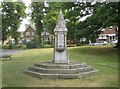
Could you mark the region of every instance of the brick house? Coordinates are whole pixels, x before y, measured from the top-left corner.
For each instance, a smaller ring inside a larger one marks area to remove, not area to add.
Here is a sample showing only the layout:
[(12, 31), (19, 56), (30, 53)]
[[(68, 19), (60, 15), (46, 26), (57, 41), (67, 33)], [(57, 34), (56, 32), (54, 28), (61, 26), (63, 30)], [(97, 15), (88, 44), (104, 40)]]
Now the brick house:
[(26, 30), (22, 33), (22, 37), (23, 43), (27, 42), (31, 40), (37, 35), (35, 30), (32, 26), (28, 26)]
[[(22, 42), (24, 43), (29, 41), (35, 38), (36, 35), (37, 37), (36, 31), (32, 26), (28, 26), (26, 30), (23, 32), (22, 31), (22, 35), (21, 39), (22, 37)], [(49, 39), (50, 33), (46, 31), (43, 32), (41, 32), (41, 36), (43, 37), (44, 42), (49, 42), (51, 40)]]
[(107, 27), (101, 30), (102, 31), (97, 40), (100, 41), (105, 41), (109, 43), (111, 43), (113, 41), (118, 40), (118, 27), (116, 26), (109, 26), (111, 27)]

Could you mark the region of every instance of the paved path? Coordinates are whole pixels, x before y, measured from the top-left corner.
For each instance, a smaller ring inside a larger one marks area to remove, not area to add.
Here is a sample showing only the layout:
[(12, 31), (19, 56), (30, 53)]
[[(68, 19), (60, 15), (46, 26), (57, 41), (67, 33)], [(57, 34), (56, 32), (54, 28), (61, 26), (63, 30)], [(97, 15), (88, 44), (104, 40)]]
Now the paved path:
[(0, 57), (1, 59), (2, 55), (12, 54), (23, 51), (25, 50), (1, 50), (0, 48)]

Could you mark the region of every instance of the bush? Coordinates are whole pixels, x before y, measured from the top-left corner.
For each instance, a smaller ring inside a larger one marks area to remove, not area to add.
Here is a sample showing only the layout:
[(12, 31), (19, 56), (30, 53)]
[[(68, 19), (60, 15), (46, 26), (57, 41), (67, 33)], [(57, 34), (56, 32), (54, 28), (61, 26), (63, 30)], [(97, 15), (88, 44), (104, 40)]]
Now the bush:
[(26, 49), (26, 45), (18, 44), (17, 46), (16, 44), (16, 49)]
[(29, 48), (37, 48), (37, 43), (33, 41), (28, 41), (30, 42), (26, 42), (26, 47)]
[(17, 45), (10, 43), (8, 47), (9, 49), (13, 49), (17, 47), (14, 47)]
[(9, 47), (9, 45), (2, 45), (2, 49), (8, 49)]
[(11, 44), (5, 44), (7, 45), (2, 45), (2, 49), (26, 49), (26, 45), (21, 45), (23, 44), (19, 45)]

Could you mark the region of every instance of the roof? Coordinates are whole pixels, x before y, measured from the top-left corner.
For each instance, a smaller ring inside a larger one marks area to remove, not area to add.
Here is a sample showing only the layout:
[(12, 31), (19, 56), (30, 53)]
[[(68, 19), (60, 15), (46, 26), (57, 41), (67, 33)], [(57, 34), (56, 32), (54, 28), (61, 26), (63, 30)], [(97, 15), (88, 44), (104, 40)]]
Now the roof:
[(117, 27), (116, 26), (112, 26), (112, 28), (108, 28), (108, 27), (101, 31), (103, 31), (102, 35), (103, 34), (117, 34)]
[(65, 23), (65, 22), (62, 11), (60, 10), (57, 23), (55, 28), (54, 31), (67, 31), (67, 29)]
[(31, 26), (28, 26), (24, 32), (22, 33), (25, 33), (30, 27), (32, 31), (33, 30), (35, 33), (35, 29)]

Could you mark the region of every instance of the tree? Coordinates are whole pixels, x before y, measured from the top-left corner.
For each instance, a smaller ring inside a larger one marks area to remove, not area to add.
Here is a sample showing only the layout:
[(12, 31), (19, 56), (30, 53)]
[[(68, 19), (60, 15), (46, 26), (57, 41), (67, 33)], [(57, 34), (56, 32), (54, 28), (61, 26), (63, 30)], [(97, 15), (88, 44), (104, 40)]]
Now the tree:
[[(116, 25), (118, 26), (118, 2), (105, 2), (103, 3), (97, 3), (92, 6), (94, 6), (93, 9), (92, 15), (86, 19), (86, 20), (81, 23), (81, 24), (85, 24), (83, 28), (85, 28), (87, 33), (88, 32), (89, 32), (88, 36), (90, 40), (94, 42), (96, 40), (94, 39), (93, 38), (97, 38), (98, 36), (101, 32), (102, 31), (98, 29), (100, 29), (111, 26)], [(91, 37), (92, 34), (92, 38)], [(89, 30), (90, 29), (92, 30)]]
[(32, 2), (30, 7), (31, 7), (32, 12), (31, 15), (31, 20), (35, 23), (36, 31), (38, 36), (39, 42), (38, 41), (40, 47), (41, 45), (42, 47), (42, 40), (41, 33), (43, 30), (43, 19), (44, 15), (43, 12), (44, 6), (44, 2)]
[(58, 17), (59, 12), (61, 7), (61, 3), (57, 2), (48, 2), (47, 5), (48, 3), (48, 7), (45, 7), (45, 12), (44, 21), (44, 25), (46, 29), (48, 29), (51, 34), (53, 34), (53, 31), (55, 27)]
[[(99, 29), (106, 27), (106, 26), (117, 25), (118, 21), (118, 3), (116, 2), (110, 2), (98, 3), (92, 4), (92, 2), (64, 2), (60, 3), (56, 2), (48, 2), (48, 7), (44, 7), (46, 12), (45, 13), (43, 20), (44, 27), (50, 31), (52, 34), (53, 32), (53, 30), (56, 24), (57, 18), (60, 10), (61, 8), (64, 14), (64, 17), (66, 21), (66, 25), (68, 29), (68, 40), (73, 40), (77, 42), (81, 38), (87, 38), (87, 41), (91, 40), (93, 43), (101, 32), (101, 30)], [(82, 21), (80, 21), (81, 18), (88, 15), (91, 15), (86, 20)]]
[[(56, 24), (57, 19), (59, 11), (60, 11), (61, 8), (62, 10), (63, 11), (66, 22), (66, 25), (68, 29), (68, 40), (74, 40), (76, 41), (78, 36), (79, 30), (79, 28), (76, 28), (80, 26), (76, 26), (80, 23), (79, 19), (84, 16), (87, 15), (91, 14), (90, 13), (91, 8), (90, 7), (86, 7), (91, 3), (82, 3), (76, 2), (78, 3), (70, 2), (61, 2), (63, 3), (59, 2), (60, 3), (56, 2), (58, 3), (49, 2), (49, 6), (47, 12), (48, 10), (47, 16), (46, 14), (45, 19), (44, 23), (45, 21), (44, 25), (45, 24), (44, 26), (48, 29), (49, 29), (50, 32), (53, 33), (53, 30)], [(86, 10), (90, 9), (89, 10), (89, 11)]]
[(14, 38), (17, 45), (18, 36), (19, 38), (20, 35), (17, 31), (21, 23), (22, 19), (26, 17), (26, 15), (25, 11), (26, 7), (24, 3), (20, 2), (2, 2), (2, 6), (1, 4), (2, 8), (2, 41), (4, 42), (5, 39), (10, 36)]

